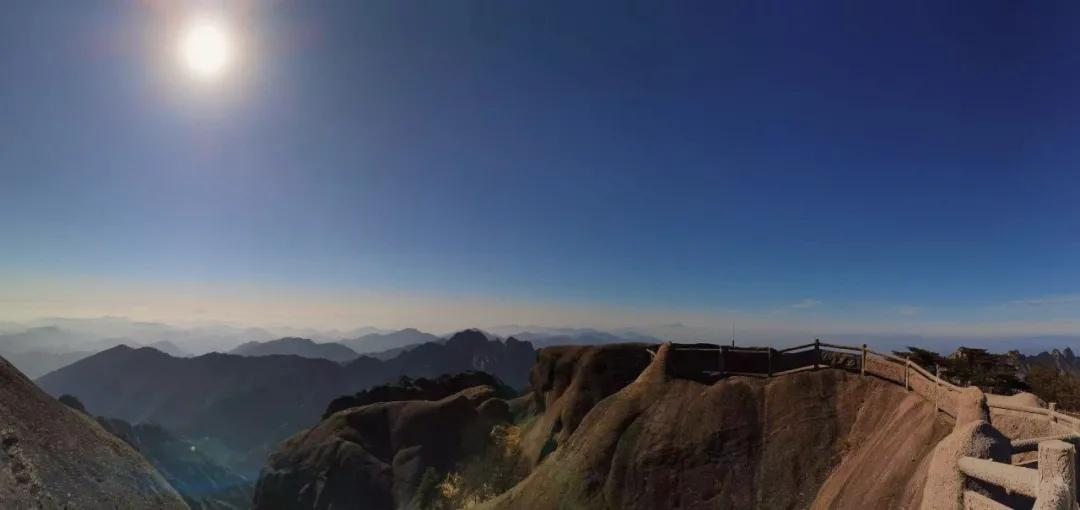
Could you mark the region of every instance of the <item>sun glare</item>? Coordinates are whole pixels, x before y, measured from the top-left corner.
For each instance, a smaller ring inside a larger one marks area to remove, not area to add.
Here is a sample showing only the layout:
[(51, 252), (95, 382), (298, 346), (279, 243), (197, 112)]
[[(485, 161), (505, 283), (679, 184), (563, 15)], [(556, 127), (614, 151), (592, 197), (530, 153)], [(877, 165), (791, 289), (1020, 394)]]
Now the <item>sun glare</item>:
[(208, 21), (201, 21), (192, 24), (185, 28), (181, 36), (179, 50), (182, 62), (188, 71), (197, 78), (209, 80), (217, 78), (225, 71), (233, 57), (233, 49), (226, 29), (222, 24)]

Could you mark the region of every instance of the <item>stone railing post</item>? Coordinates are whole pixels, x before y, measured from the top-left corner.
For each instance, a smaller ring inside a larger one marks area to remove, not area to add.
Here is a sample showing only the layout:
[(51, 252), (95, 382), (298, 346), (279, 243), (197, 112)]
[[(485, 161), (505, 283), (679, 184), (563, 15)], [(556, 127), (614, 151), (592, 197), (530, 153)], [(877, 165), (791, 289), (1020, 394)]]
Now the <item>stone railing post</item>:
[(720, 360), (721, 368), (720, 368), (722, 377), (727, 375), (726, 367), (727, 365), (726, 359), (727, 357), (727, 346), (721, 345), (720, 348)]
[(904, 383), (906, 391), (910, 391), (909, 374), (911, 362), (909, 358), (905, 358), (904, 375)]
[(865, 376), (866, 372), (867, 350), (867, 344), (862, 344), (861, 360), (860, 371), (860, 375)]
[(1041, 441), (1038, 446), (1038, 477), (1037, 496), (1032, 510), (1071, 510), (1076, 508), (1075, 447), (1068, 443), (1058, 440)]
[(1056, 410), (1056, 403), (1051, 401), (1048, 405), (1048, 417), (1050, 423), (1056, 422), (1055, 412)]
[(934, 394), (935, 412), (939, 412), (941, 408), (940, 407), (940, 394), (942, 386), (941, 387), (940, 372), (940, 366), (935, 363), (935, 387)]

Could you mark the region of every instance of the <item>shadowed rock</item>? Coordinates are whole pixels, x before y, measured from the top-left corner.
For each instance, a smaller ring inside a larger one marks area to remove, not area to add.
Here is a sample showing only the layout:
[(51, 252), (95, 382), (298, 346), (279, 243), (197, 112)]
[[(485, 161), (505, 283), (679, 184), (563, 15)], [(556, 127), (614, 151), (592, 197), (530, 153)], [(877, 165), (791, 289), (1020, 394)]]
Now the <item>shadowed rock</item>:
[(256, 487), (253, 507), (260, 510), (281, 509), (371, 508), (376, 509), (403, 508), (411, 502), (425, 472), (430, 468), (440, 472), (448, 472), (460, 459), (482, 452), (492, 425), (509, 417), (506, 404), (491, 403), (497, 392), (493, 387), (481, 386), (461, 391), (438, 401), (394, 401), (349, 408), (333, 414), (314, 427), (287, 440), (270, 457)]

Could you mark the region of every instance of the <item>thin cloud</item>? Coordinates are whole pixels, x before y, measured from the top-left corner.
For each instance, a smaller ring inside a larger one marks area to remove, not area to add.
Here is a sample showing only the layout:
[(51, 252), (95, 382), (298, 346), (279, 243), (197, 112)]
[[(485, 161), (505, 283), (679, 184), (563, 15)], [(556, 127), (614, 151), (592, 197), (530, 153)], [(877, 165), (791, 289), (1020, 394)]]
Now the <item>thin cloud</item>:
[(1068, 294), (1064, 295), (1060, 295), (1046, 296), (1037, 298), (1025, 299), (1010, 301), (1008, 304), (1012, 306), (1020, 306), (1041, 307), (1067, 305), (1075, 305), (1080, 304), (1080, 294)]
[(823, 304), (820, 300), (809, 299), (804, 299), (794, 304), (790, 305), (791, 308), (798, 309), (805, 309), (814, 308), (822, 305)]
[(920, 314), (922, 310), (919, 307), (907, 305), (902, 305), (895, 308), (896, 313), (903, 316), (914, 316)]

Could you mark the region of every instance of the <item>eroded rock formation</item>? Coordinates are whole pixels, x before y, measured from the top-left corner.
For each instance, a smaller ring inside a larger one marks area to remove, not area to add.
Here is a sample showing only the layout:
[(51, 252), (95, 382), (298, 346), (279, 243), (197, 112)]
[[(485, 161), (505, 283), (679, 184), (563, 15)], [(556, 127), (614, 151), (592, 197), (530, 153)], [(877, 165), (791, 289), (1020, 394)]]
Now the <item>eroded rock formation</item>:
[(595, 404), (548, 458), (538, 465), (528, 478), (489, 504), (485, 508), (705, 509), (744, 508), (910, 508), (918, 504), (931, 448), (951, 429), (948, 421), (934, 410), (933, 404), (886, 381), (837, 370), (825, 369), (769, 379), (735, 377), (709, 385), (669, 376), (682, 370), (672, 366), (665, 347), (660, 349), (651, 365), (630, 384)]

